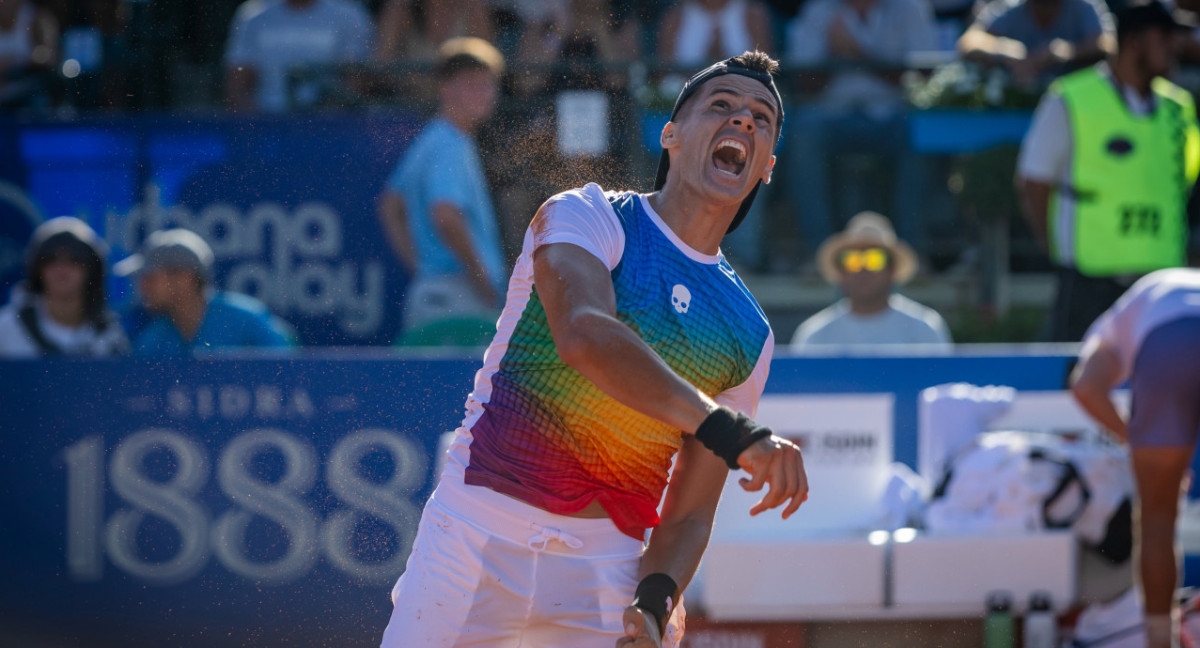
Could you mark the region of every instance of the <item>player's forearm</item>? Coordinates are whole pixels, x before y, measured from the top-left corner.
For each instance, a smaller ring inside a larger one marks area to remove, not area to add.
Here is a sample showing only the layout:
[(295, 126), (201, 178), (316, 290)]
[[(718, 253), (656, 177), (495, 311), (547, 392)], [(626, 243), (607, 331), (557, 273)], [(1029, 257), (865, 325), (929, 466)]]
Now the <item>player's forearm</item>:
[(1122, 362), (1116, 352), (1096, 337), (1091, 337), (1086, 340), (1080, 353), (1080, 359), (1071, 376), (1071, 391), (1078, 404), (1099, 423), (1112, 432), (1122, 441), (1127, 440), (1127, 426), (1125, 420), (1117, 410), (1111, 398), (1111, 392), (1122, 380)]
[(628, 326), (608, 314), (596, 312), (577, 313), (555, 338), (560, 358), (615, 400), (637, 411), (688, 433), (693, 433), (716, 406), (715, 402), (679, 376)]
[(686, 518), (673, 522), (664, 522), (654, 529), (640, 563), (639, 578), (655, 573), (667, 573), (678, 585), (679, 593), (684, 591), (694, 576), (709, 540), (712, 522), (710, 518), (701, 517)]
[(1127, 424), (1114, 405), (1109, 393), (1101, 392), (1076, 385), (1072, 391), (1077, 402), (1091, 417), (1116, 436), (1119, 441), (1124, 442), (1128, 439)]

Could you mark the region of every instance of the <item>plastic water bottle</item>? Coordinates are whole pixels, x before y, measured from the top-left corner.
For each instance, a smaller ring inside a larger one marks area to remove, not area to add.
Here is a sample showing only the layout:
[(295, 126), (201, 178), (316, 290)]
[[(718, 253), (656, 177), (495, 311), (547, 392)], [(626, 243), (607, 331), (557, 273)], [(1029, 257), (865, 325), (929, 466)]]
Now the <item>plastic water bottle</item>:
[(1015, 642), (1014, 624), (1011, 612), (1012, 608), (1012, 601), (1011, 596), (1008, 592), (996, 591), (989, 594), (987, 598), (987, 610), (984, 620), (984, 648), (1014, 648)]
[(1042, 590), (1032, 594), (1029, 601), (1029, 607), (1024, 620), (1023, 639), (1023, 648), (1055, 648), (1057, 636), (1057, 620), (1052, 608), (1050, 595)]

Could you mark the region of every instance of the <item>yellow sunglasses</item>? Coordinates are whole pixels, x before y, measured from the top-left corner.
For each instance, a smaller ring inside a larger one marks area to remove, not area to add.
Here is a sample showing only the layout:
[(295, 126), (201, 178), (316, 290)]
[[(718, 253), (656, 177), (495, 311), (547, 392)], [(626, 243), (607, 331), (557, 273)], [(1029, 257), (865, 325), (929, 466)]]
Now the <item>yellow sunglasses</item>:
[(840, 266), (845, 272), (856, 273), (865, 271), (876, 272), (882, 271), (888, 267), (890, 256), (888, 250), (881, 248), (869, 248), (865, 249), (852, 249), (842, 251), (840, 255)]

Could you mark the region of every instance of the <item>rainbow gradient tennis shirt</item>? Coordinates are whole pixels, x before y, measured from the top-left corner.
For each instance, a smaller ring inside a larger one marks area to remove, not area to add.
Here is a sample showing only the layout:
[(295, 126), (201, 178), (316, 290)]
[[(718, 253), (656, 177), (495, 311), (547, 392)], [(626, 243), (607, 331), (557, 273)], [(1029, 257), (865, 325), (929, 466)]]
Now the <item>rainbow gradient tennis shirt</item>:
[(766, 380), (774, 339), (765, 315), (723, 256), (704, 255), (687, 246), (665, 225), (642, 194), (606, 192), (594, 184), (554, 196), (542, 206), (526, 234), (523, 250), (510, 280), (506, 306), (471, 393), (460, 437), (469, 437), (469, 455), (464, 478), (467, 484), (486, 486), (553, 513), (572, 515), (597, 500), (621, 531), (638, 539), (659, 522), (657, 508), (667, 483), (671, 460), (682, 444), (682, 432), (618, 403), (559, 358), (533, 279), (532, 251), (548, 243), (573, 243), (593, 253), (610, 268), (619, 319), (633, 329), (678, 374), (724, 405), (753, 415)]

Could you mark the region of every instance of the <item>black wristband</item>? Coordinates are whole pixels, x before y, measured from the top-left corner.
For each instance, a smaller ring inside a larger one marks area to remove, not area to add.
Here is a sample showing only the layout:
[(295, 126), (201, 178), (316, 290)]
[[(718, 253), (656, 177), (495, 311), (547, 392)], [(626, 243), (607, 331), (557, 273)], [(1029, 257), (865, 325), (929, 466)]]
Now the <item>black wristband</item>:
[(664, 635), (666, 622), (676, 602), (677, 583), (667, 574), (659, 572), (648, 575), (639, 582), (635, 594), (633, 605), (651, 614), (657, 621), (660, 639)]
[(749, 417), (725, 407), (720, 407), (710, 413), (695, 432), (695, 436), (705, 447), (724, 460), (731, 470), (738, 470), (737, 459), (741, 452), (757, 441), (772, 434), (769, 428), (755, 424)]

